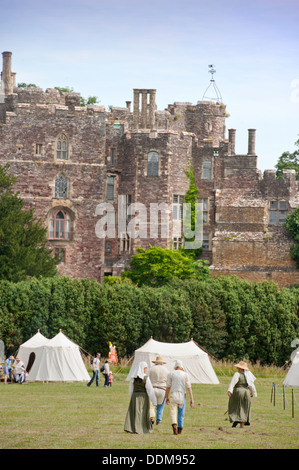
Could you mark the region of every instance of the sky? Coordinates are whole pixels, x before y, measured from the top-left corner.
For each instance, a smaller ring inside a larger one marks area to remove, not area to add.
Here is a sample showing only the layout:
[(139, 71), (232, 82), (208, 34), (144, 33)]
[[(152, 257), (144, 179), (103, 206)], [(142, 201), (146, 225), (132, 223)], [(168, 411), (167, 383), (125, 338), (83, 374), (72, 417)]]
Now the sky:
[(159, 110), (167, 108), (168, 104), (181, 101), (195, 104), (202, 99), (210, 82), (209, 64), (213, 64), (216, 71), (214, 78), (227, 109), (226, 129), (236, 128), (236, 153), (246, 154), (248, 149), (248, 128), (256, 128), (256, 149), (259, 170), (274, 169), (280, 155), (286, 151), (294, 152), (299, 135), (299, 0), (154, 0), (35, 0), (0, 0), (0, 16), (1, 20), (0, 39), (1, 51), (12, 51), (12, 71), (17, 73), (17, 82), (33, 83), (45, 90), (57, 86), (71, 88), (85, 98), (95, 95), (101, 105), (126, 107), (125, 101), (133, 101), (133, 88), (157, 88), (156, 102)]

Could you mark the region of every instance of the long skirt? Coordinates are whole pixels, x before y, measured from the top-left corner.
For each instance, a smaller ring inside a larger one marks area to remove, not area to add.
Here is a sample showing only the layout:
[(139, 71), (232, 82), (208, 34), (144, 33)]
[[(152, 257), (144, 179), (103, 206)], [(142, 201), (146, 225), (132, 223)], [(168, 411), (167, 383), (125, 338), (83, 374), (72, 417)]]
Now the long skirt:
[(229, 399), (228, 410), (230, 422), (243, 422), (247, 425), (251, 424), (250, 423), (250, 414), (251, 402), (250, 393), (248, 388), (240, 387), (235, 387), (232, 394)]
[(131, 397), (130, 402), (125, 421), (124, 430), (131, 433), (141, 434), (146, 433), (152, 433), (153, 431), (152, 423), (150, 419), (150, 401), (148, 396), (146, 392), (133, 392)]

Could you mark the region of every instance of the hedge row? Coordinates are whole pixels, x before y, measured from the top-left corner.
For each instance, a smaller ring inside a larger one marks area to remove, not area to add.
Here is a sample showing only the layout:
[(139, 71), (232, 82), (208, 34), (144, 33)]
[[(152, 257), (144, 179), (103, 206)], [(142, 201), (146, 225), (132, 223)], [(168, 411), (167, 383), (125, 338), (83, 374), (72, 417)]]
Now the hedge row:
[(81, 280), (64, 277), (33, 279), (17, 283), (0, 281), (0, 337), (4, 342), (6, 355), (16, 352), (19, 345), (34, 335), (39, 328), (44, 337), (53, 338), (60, 330), (87, 352), (94, 354), (99, 350), (103, 357), (108, 357), (109, 341), (116, 345), (119, 357), (130, 357), (134, 351), (151, 337), (159, 341), (174, 342), (186, 342), (191, 338), (217, 358), (222, 359), (237, 360), (244, 357), (253, 362), (259, 361), (263, 364), (283, 365), (290, 357), (292, 340), (299, 336), (299, 320), (298, 315), (299, 289), (279, 289), (273, 282), (253, 283), (230, 277), (220, 277), (205, 281), (189, 280), (173, 280), (163, 287), (137, 287), (131, 283), (102, 284), (90, 279)]

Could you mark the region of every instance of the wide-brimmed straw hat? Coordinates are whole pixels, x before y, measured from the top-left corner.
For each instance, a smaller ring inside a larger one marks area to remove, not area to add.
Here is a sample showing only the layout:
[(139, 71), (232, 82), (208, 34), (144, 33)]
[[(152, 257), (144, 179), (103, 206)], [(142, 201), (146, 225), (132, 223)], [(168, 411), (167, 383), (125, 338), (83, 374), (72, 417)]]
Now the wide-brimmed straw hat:
[(164, 362), (161, 356), (157, 356), (156, 359), (157, 360), (152, 361), (153, 363), (158, 364), (166, 364), (166, 362)]
[(237, 367), (245, 370), (249, 370), (246, 362), (242, 361), (238, 362), (240, 363), (235, 364), (235, 367)]

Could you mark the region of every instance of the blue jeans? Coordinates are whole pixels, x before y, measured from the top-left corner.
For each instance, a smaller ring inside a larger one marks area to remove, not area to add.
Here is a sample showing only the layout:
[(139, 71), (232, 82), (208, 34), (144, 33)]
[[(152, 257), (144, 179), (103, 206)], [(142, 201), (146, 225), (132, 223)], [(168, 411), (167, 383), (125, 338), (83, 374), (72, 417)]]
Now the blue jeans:
[(185, 394), (185, 398), (183, 406), (181, 407), (182, 408), (178, 407), (178, 428), (183, 428), (184, 418), (185, 414), (186, 396)]
[(108, 387), (109, 383), (109, 375), (108, 374), (104, 374), (105, 378), (104, 386), (107, 387)]
[(164, 412), (165, 399), (164, 399), (162, 404), (157, 404), (156, 421), (158, 423), (160, 423), (162, 420), (163, 410)]
[(99, 370), (95, 370), (97, 371), (93, 371), (93, 375), (91, 379), (87, 385), (90, 386), (93, 382), (95, 378), (96, 380), (96, 386), (99, 386)]

